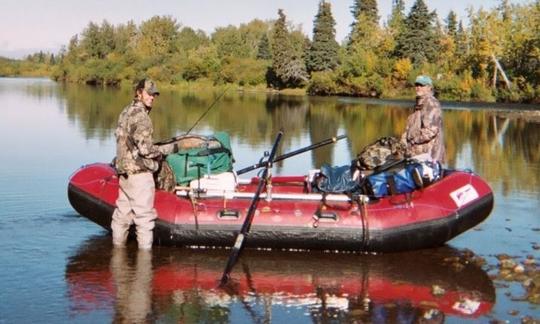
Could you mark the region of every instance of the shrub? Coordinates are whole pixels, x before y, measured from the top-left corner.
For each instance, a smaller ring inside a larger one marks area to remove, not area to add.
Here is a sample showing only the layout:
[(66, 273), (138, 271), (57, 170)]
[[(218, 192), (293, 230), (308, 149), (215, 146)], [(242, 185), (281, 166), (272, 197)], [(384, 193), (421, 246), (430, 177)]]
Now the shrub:
[(320, 72), (312, 72), (311, 79), (308, 85), (307, 90), (308, 94), (313, 95), (334, 95), (338, 93), (338, 86), (336, 83), (336, 74), (332, 71), (324, 71)]
[(229, 57), (222, 62), (222, 67), (219, 73), (219, 77), (221, 81), (232, 83), (237, 83), (242, 86), (246, 85), (250, 85), (252, 86), (266, 83), (266, 72), (269, 64), (265, 61), (248, 58), (237, 58)]

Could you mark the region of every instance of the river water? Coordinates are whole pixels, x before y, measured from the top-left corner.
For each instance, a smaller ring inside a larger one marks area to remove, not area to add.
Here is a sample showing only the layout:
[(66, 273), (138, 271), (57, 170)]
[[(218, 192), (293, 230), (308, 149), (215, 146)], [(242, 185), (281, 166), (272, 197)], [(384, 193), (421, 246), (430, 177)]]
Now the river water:
[[(504, 320), (514, 322), (530, 317), (539, 319), (540, 261), (540, 115), (536, 107), (493, 105), (443, 104), (448, 166), (471, 169), (490, 183), (495, 195), (495, 207), (488, 220), (437, 249), (382, 255), (246, 250), (236, 267), (241, 278), (233, 288), (223, 290), (216, 287), (229, 251), (156, 247), (151, 254), (139, 253), (133, 244), (120, 253), (112, 250), (110, 236), (102, 228), (77, 214), (67, 201), (67, 183), (70, 175), (84, 164), (110, 161), (115, 154), (114, 129), (119, 112), (130, 101), (131, 93), (118, 90), (59, 85), (49, 80), (0, 78), (0, 101), (3, 106), (0, 121), (0, 135), (2, 139), (0, 181), (0, 323), (36, 322), (224, 322), (245, 323), (296, 322), (450, 322)], [(286, 132), (279, 153), (284, 153), (341, 134), (349, 135), (347, 140), (277, 163), (273, 174), (302, 174), (325, 163), (345, 165), (366, 145), (380, 137), (401, 134), (412, 102), (333, 98), (292, 97), (228, 91), (196, 126), (193, 132), (202, 135), (224, 130), (230, 134), (237, 169), (255, 163), (271, 145), (278, 129)], [(178, 93), (163, 91), (152, 112), (156, 141), (181, 134), (195, 124), (219, 93), (197, 91)]]

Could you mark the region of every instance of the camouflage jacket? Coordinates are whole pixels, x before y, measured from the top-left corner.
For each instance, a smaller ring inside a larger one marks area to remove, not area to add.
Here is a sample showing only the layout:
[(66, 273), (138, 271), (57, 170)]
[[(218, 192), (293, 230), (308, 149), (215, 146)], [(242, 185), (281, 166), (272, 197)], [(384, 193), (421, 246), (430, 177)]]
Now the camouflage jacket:
[(414, 111), (408, 118), (405, 132), (401, 138), (407, 143), (407, 153), (412, 156), (427, 153), (434, 159), (443, 163), (445, 160), (445, 152), (443, 130), (442, 112), (439, 101), (431, 95), (421, 97), (417, 97), (417, 99)]
[(164, 146), (157, 146), (153, 144), (153, 126), (149, 114), (150, 110), (141, 102), (135, 99), (131, 104), (124, 108), (119, 117), (118, 124), (115, 133), (117, 144), (116, 167), (118, 174), (135, 174), (143, 172), (154, 172), (158, 170), (159, 164), (163, 154), (168, 154), (172, 149), (172, 145)]

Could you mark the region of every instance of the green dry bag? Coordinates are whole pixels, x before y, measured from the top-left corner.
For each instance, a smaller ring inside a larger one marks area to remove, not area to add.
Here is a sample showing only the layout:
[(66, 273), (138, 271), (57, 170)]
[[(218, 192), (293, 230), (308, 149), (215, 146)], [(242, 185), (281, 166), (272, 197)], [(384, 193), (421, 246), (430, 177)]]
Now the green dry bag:
[(232, 165), (234, 161), (230, 144), (230, 138), (228, 134), (224, 132), (218, 132), (210, 136), (196, 136), (201, 139), (196, 143), (195, 147), (180, 150), (179, 152), (168, 155), (166, 159), (174, 172), (177, 184), (183, 186), (188, 185), (190, 181), (209, 174), (216, 174), (224, 172), (229, 172), (233, 170)]

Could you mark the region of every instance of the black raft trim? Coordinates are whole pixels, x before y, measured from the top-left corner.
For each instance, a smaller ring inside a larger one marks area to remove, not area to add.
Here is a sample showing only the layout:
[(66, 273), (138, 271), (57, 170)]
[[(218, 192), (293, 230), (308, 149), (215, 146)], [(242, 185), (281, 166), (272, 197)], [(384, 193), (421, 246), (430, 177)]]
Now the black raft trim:
[(81, 215), (89, 219), (109, 231), (111, 231), (111, 226), (112, 215), (115, 207), (105, 202), (82, 190), (71, 184), (68, 184), (68, 199), (73, 208)]

